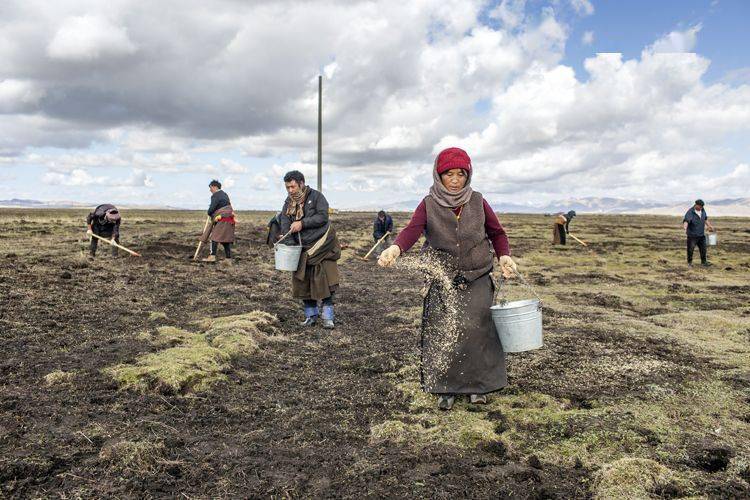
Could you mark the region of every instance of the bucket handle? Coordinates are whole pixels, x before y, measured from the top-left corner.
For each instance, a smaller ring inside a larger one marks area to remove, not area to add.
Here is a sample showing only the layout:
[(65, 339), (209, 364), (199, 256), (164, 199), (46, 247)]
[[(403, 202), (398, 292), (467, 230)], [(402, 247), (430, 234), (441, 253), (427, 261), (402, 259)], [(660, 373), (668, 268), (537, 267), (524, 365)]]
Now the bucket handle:
[[(540, 309), (542, 304), (542, 300), (534, 288), (517, 270), (513, 270), (514, 273), (519, 280), (522, 286), (527, 289), (538, 299)], [(497, 303), (497, 297), (501, 294), (503, 286), (506, 280), (501, 274), (498, 285), (495, 292), (494, 303)]]
[[(279, 239), (275, 244), (274, 242), (274, 249), (292, 233), (291, 228), (287, 233), (280, 238)], [(299, 245), (296, 246), (302, 246), (301, 240), (301, 236), (298, 232), (297, 234)]]

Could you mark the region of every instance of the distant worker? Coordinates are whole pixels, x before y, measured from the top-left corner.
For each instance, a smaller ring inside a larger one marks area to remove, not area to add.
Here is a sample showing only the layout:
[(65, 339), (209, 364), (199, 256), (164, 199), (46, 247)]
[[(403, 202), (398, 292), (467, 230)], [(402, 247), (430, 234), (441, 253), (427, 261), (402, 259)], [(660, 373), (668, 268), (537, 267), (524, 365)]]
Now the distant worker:
[[(377, 258), (385, 248), (387, 248), (392, 245), (393, 222), (392, 217), (382, 210), (380, 210), (375, 220), (373, 230), (373, 238), (376, 243), (385, 236), (385, 237), (375, 250), (374, 255)], [(386, 237), (386, 233), (390, 233)]]
[(232, 244), (235, 240), (235, 229), (236, 221), (229, 197), (222, 189), (221, 183), (217, 180), (212, 180), (209, 185), (209, 189), (212, 194), (210, 203), (207, 213), (211, 220), (211, 223), (207, 225), (202, 237), (202, 241), (207, 244), (210, 238), (210, 255), (202, 260), (205, 262), (215, 262), (219, 243), (221, 243), (224, 249), (225, 256), (228, 260), (232, 258), (231, 249)]
[(304, 174), (295, 170), (287, 173), (283, 178), (288, 196), (284, 203), (281, 214), (281, 234), (293, 233), (282, 241), (288, 245), (302, 245), (303, 250), (297, 271), (292, 274), (292, 296), (303, 301), (305, 319), (300, 325), (307, 327), (314, 326), (320, 316), (323, 328), (334, 329), (334, 295), (339, 286), (339, 274), (337, 262), (341, 256), (341, 247), (335, 231), (329, 219), (329, 205), (323, 194), (306, 185)]
[(572, 219), (576, 216), (576, 211), (570, 210), (566, 215), (561, 213), (557, 214), (553, 228), (553, 244), (566, 245), (567, 238), (566, 237), (569, 232), (569, 225)]
[(708, 220), (708, 217), (704, 208), (705, 202), (699, 198), (694, 204), (686, 213), (683, 219), (683, 227), (686, 232), (687, 240), (687, 260), (688, 266), (692, 267), (693, 254), (696, 244), (699, 249), (702, 266), (711, 266), (707, 259), (707, 252), (705, 230), (706, 225), (711, 232), (715, 231), (712, 225)]
[[(109, 239), (119, 244), (120, 240), (120, 235), (119, 230), (121, 221), (121, 217), (117, 208), (111, 204), (103, 204), (98, 206), (91, 212), (87, 215), (87, 223), (88, 227), (87, 234), (92, 236), (92, 234)], [(90, 257), (95, 257), (99, 239), (95, 237), (90, 237)], [(117, 248), (112, 244), (111, 255), (115, 258), (118, 253)]]

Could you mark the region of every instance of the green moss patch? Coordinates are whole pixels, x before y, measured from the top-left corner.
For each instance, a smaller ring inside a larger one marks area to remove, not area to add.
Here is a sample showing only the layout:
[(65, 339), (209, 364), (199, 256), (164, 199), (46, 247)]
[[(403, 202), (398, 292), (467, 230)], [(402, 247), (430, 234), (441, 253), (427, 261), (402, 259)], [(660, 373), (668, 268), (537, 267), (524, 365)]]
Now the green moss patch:
[(156, 328), (153, 342), (164, 349), (141, 356), (134, 363), (122, 364), (107, 368), (103, 371), (114, 378), (122, 388), (144, 391), (153, 390), (171, 393), (182, 393), (190, 391), (204, 391), (214, 383), (226, 378), (226, 374), (231, 368), (230, 361), (234, 356), (249, 355), (257, 350), (261, 341), (279, 332), (276, 327), (277, 319), (272, 315), (258, 310), (247, 314), (208, 319), (197, 322), (202, 331), (195, 332), (170, 326)]

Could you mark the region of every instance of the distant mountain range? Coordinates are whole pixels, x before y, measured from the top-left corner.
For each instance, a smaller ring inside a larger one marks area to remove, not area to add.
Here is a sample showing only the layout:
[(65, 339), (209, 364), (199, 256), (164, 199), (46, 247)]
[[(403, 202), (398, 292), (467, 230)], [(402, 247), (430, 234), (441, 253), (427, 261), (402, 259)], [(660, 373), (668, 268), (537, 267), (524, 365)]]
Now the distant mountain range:
[[(574, 210), (578, 213), (617, 214), (636, 213), (640, 214), (683, 215), (693, 204), (693, 200), (676, 203), (663, 203), (605, 197), (593, 197), (575, 198), (556, 201), (545, 204), (524, 204), (508, 203), (489, 196), (488, 201), (497, 212), (504, 213), (554, 213)], [(718, 216), (750, 216), (750, 197), (716, 200), (706, 199), (706, 210), (708, 214)], [(413, 211), (421, 200), (410, 200), (380, 205), (371, 204), (354, 208), (351, 210), (360, 210), (373, 211), (383, 209), (390, 211)]]
[[(490, 196), (488, 200), (496, 211), (502, 213), (554, 213), (574, 210), (578, 213), (613, 214), (624, 214), (628, 213), (670, 215), (680, 216), (693, 205), (693, 200), (676, 203), (661, 203), (605, 197), (593, 197), (575, 198), (543, 204), (524, 204), (508, 203)], [(717, 200), (706, 199), (706, 210), (709, 215), (718, 216), (739, 216), (750, 217), (750, 198), (732, 198)], [(0, 200), (0, 207), (23, 208), (93, 208), (94, 204), (66, 201), (45, 202), (36, 200), (19, 199)], [(422, 200), (407, 200), (381, 204), (372, 203), (365, 205), (338, 208), (350, 211), (375, 211), (383, 209), (393, 212), (412, 212)], [(124, 209), (147, 209), (180, 210), (182, 208), (167, 206), (136, 205), (117, 205)]]
[[(70, 201), (44, 201), (14, 198), (9, 200), (0, 200), (0, 208), (21, 208), (44, 209), (79, 208), (92, 208), (96, 206), (95, 204)], [(127, 209), (162, 210), (183, 210), (180, 208), (163, 205), (130, 205), (118, 204), (118, 208)]]

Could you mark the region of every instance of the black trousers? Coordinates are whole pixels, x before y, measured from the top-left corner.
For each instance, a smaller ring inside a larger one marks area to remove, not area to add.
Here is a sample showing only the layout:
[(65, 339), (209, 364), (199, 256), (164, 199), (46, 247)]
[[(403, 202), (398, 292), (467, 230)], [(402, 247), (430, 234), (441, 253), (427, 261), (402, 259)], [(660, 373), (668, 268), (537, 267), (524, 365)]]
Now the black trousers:
[(688, 264), (692, 264), (694, 249), (697, 244), (699, 249), (701, 261), (703, 264), (707, 263), (707, 252), (706, 241), (705, 236), (687, 236), (687, 260)]
[[(96, 253), (99, 241), (98, 238), (92, 236), (90, 244), (90, 255), (93, 257)], [(111, 252), (112, 256), (117, 256), (118, 250), (116, 246), (111, 246)], [(110, 239), (112, 235), (99, 235), (103, 237)], [(119, 235), (115, 238), (115, 242), (120, 243)]]
[(557, 227), (559, 235), (560, 240), (560, 244), (565, 245), (566, 245), (566, 234), (565, 226), (561, 224), (558, 224)]
[[(224, 250), (226, 258), (231, 258), (231, 243), (222, 243)], [(216, 255), (218, 248), (218, 242), (212, 241), (211, 242), (211, 255)]]
[[(330, 306), (334, 304), (334, 294), (332, 294), (332, 295), (322, 300), (321, 302), (323, 306), (329, 305)], [(318, 304), (318, 300), (306, 299), (303, 302), (304, 306), (309, 307), (316, 307)]]

